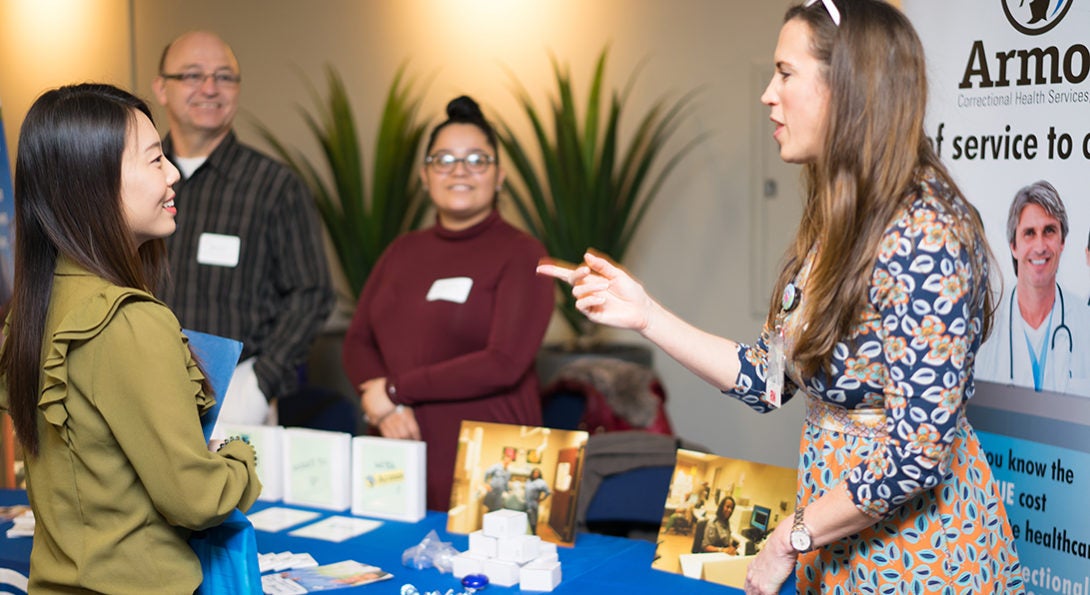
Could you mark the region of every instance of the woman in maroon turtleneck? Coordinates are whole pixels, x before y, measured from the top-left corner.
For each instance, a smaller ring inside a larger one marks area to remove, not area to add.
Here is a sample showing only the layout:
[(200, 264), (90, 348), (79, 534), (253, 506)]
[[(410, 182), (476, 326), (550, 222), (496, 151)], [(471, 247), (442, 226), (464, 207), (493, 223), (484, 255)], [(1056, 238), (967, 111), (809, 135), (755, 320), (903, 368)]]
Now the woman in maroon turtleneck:
[(535, 266), (546, 253), (541, 243), (505, 222), (494, 207), (505, 175), (499, 165), (496, 135), (473, 100), (465, 96), (452, 100), (447, 108), (448, 119), (433, 129), (420, 175), (438, 214), (435, 226), (401, 236), (387, 249), (374, 268), (363, 291), (345, 340), (343, 362), (348, 378), (359, 387), (364, 413), (383, 436), (427, 441), (427, 508), (444, 511), (448, 509), (461, 420), (531, 425), (542, 424), (538, 385), (533, 363), (553, 310), (553, 290), (551, 280), (535, 275)]

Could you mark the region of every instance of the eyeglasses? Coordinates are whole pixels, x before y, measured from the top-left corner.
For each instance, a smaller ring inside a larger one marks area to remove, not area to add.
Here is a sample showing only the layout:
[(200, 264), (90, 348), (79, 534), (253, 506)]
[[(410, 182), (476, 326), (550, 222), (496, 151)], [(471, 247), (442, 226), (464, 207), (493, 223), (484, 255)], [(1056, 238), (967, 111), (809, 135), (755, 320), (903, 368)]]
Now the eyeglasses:
[[(839, 11), (832, 0), (821, 0), (830, 17), (836, 26), (839, 27), (841, 22), (841, 16)], [(818, 0), (807, 0), (802, 6), (808, 7), (816, 3)]]
[(477, 174), (487, 171), (490, 165), (496, 162), (496, 157), (483, 152), (472, 152), (463, 157), (459, 157), (447, 152), (440, 152), (435, 154), (425, 157), (424, 162), (426, 165), (432, 167), (436, 172), (446, 174), (451, 173), (455, 168), (458, 163), (463, 163), (465, 167), (469, 172)]
[(240, 75), (228, 72), (203, 73), (201, 72), (186, 72), (182, 73), (163, 73), (159, 75), (165, 79), (179, 81), (184, 85), (190, 87), (197, 87), (203, 85), (206, 80), (211, 78), (216, 86), (221, 86), (226, 87), (238, 85), (241, 79)]

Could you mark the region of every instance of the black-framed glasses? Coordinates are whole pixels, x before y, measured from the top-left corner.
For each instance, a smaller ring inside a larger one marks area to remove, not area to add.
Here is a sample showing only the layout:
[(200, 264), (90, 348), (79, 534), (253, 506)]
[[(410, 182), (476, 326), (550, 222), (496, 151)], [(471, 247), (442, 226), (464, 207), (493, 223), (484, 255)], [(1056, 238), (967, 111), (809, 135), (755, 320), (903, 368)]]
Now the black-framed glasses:
[(203, 85), (206, 80), (211, 78), (216, 86), (221, 86), (226, 87), (238, 85), (241, 80), (241, 76), (230, 72), (217, 72), (213, 73), (193, 72), (185, 72), (181, 73), (163, 73), (159, 75), (164, 79), (177, 81), (188, 87), (197, 87)]
[(439, 173), (447, 174), (452, 172), (458, 163), (462, 163), (469, 172), (477, 174), (484, 173), (497, 159), (493, 156), (480, 151), (470, 153), (463, 157), (457, 157), (453, 154), (448, 152), (439, 152), (425, 157), (424, 163)]

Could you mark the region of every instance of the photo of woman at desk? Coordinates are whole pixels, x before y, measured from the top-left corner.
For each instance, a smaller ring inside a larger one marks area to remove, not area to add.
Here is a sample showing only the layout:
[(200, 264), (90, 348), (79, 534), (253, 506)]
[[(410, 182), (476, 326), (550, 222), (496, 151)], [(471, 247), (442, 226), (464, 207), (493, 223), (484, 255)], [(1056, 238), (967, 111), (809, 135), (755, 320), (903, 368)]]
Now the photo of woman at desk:
[(772, 523), (791, 514), (796, 484), (795, 469), (681, 449), (677, 453), (674, 473), (666, 499), (653, 568), (711, 582), (741, 588), (744, 584), (746, 570), (765, 544)]
[(736, 505), (734, 498), (726, 495), (720, 502), (716, 509), (716, 516), (705, 526), (701, 540), (700, 550), (707, 553), (718, 552), (734, 555), (738, 553), (738, 541), (732, 538), (732, 532), (730, 526), (730, 520)]

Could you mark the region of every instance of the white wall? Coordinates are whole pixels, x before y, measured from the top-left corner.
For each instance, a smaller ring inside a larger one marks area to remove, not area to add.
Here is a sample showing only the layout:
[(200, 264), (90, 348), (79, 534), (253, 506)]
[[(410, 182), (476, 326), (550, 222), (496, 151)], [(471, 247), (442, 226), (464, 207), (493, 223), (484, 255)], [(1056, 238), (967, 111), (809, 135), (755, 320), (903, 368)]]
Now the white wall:
[[(322, 66), (328, 61), (339, 69), (353, 99), (365, 140), (375, 132), (366, 115), (377, 116), (391, 77), (404, 60), (428, 87), (425, 112), (436, 118), (450, 97), (470, 93), (493, 114), (521, 123), (510, 88), (509, 69), (541, 101), (550, 85), (549, 51), (570, 64), (582, 92), (599, 48), (611, 44), (610, 81), (620, 87), (640, 61), (647, 61), (631, 101), (637, 113), (665, 92), (677, 94), (703, 86), (699, 107), (678, 133), (679, 140), (709, 129), (714, 134), (672, 175), (625, 262), (663, 303), (698, 326), (748, 342), (758, 333), (767, 290), (752, 291), (751, 279), (764, 277), (754, 263), (775, 262), (753, 246), (783, 245), (796, 222), (785, 216), (755, 227), (754, 221), (765, 221), (754, 208), (767, 153), (754, 139), (767, 139), (771, 129), (757, 100), (765, 82), (772, 72), (771, 57), (786, 1), (754, 2), (739, 0), (422, 0), (321, 0), (309, 2), (286, 0), (133, 0), (132, 68), (136, 93), (148, 97), (162, 47), (175, 35), (194, 28), (214, 29), (233, 45), (242, 65), (244, 79), (239, 133), (244, 140), (260, 145), (247, 121), (251, 116), (271, 125), (283, 137), (310, 146), (295, 105), (310, 103), (299, 73), (322, 85)], [(659, 352), (655, 364), (668, 392), (670, 414), (678, 434), (711, 447), (717, 454), (794, 467), (803, 407), (795, 402), (777, 414), (760, 417), (696, 379)], [(0, 0), (0, 8), (9, 13), (25, 0)], [(783, 194), (790, 201), (796, 192), (789, 176)], [(35, 57), (7, 55), (22, 49), (4, 47), (4, 60)], [(97, 0), (100, 6), (115, 7), (120, 0)], [(558, 338), (563, 330), (554, 324), (549, 337)], [(636, 341), (634, 334), (618, 334), (616, 338)]]

